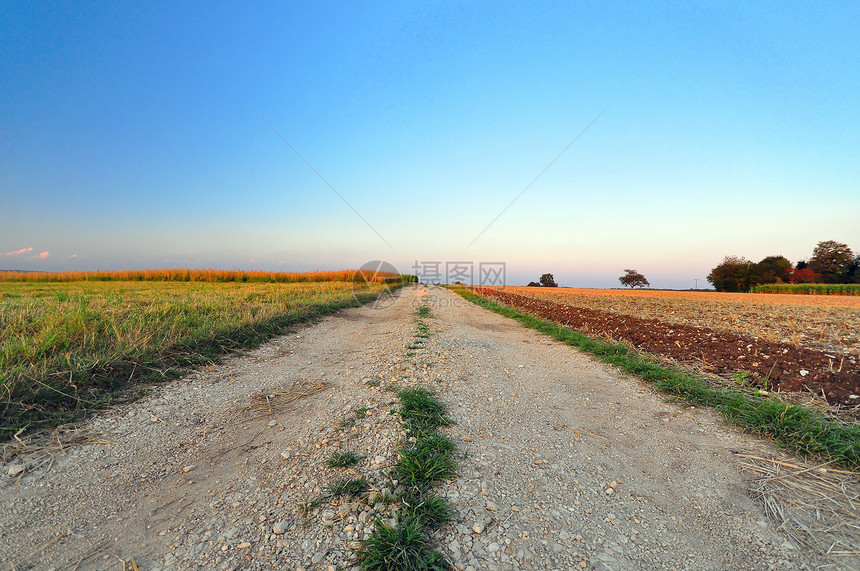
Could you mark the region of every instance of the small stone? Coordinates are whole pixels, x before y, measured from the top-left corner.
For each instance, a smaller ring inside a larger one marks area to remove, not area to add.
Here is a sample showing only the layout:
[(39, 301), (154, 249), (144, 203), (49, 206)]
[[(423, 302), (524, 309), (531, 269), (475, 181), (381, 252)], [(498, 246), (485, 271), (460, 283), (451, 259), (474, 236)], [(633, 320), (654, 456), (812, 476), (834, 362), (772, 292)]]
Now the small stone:
[(25, 467), (19, 464), (15, 464), (9, 466), (7, 470), (8, 475), (12, 477), (16, 477), (25, 471)]
[(243, 542), (237, 545), (238, 549), (245, 549), (250, 548), (251, 544), (248, 542)]
[(378, 455), (379, 456), (375, 456), (374, 461), (375, 464), (383, 464), (386, 462), (386, 458), (384, 456)]
[(279, 455), (284, 459), (289, 459), (291, 455), (289, 451), (284, 451)]
[(311, 560), (314, 565), (319, 564), (323, 559), (325, 555), (325, 554), (321, 552), (318, 552), (313, 555)]
[(800, 375), (804, 377), (808, 375), (809, 373), (809, 371), (804, 369), (801, 369), (799, 373), (800, 373)]
[(274, 534), (284, 534), (288, 528), (289, 522), (282, 520), (274, 524), (273, 529)]
[(182, 471), (185, 473), (187, 473), (195, 469), (196, 467), (197, 466), (193, 464), (182, 467)]
[(568, 531), (564, 530), (562, 530), (559, 535), (560, 538), (564, 540), (568, 539), (571, 537)]
[(483, 524), (479, 522), (478, 522), (473, 525), (472, 530), (477, 534), (481, 534), (484, 530), (485, 529)]
[(608, 495), (612, 495), (614, 492), (613, 488), (608, 488), (605, 490), (605, 494)]

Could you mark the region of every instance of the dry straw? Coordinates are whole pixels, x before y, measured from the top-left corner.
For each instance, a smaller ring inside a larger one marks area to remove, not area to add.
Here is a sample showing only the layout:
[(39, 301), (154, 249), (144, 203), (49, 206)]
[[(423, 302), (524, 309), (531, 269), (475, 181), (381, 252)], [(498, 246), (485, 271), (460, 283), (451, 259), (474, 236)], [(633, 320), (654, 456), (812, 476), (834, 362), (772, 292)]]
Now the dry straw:
[(832, 560), (837, 565), (851, 568), (860, 561), (860, 473), (831, 468), (828, 463), (808, 466), (789, 461), (739, 453), (741, 469), (750, 476), (749, 486), (754, 495), (763, 505), (768, 516), (778, 524), (778, 529), (799, 545), (817, 552)]

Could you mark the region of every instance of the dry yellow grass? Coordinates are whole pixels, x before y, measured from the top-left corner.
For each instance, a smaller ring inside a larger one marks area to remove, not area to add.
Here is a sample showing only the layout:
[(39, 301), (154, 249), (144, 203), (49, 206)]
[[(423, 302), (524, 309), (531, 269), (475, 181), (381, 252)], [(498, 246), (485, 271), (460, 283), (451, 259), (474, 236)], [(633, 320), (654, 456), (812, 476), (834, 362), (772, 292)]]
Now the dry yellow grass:
[(587, 289), (559, 288), (507, 287), (505, 291), (564, 304), (673, 323), (709, 328), (798, 346), (849, 354), (860, 355), (860, 297), (756, 294), (676, 291)]

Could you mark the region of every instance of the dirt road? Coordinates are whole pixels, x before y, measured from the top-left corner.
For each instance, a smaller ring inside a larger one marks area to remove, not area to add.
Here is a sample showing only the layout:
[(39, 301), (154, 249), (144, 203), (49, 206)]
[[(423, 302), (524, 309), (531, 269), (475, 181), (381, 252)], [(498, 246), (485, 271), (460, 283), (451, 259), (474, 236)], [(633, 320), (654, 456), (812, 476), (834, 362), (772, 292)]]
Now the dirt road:
[[(387, 387), (423, 386), (436, 391), (458, 423), (447, 430), (461, 453), (459, 477), (439, 488), (456, 510), (456, 521), (433, 537), (434, 544), (459, 569), (793, 569), (835, 564), (850, 569), (858, 558), (824, 558), (784, 536), (749, 492), (749, 477), (740, 470), (742, 462), (777, 454), (769, 445), (725, 426), (714, 413), (670, 404), (646, 386), (544, 336), (470, 304), (446, 290), (416, 286), (401, 290), (393, 307), (348, 309), (253, 351), (159, 388), (141, 401), (115, 408), (56, 441), (33, 439), (0, 473), (0, 567), (11, 569), (131, 569), (131, 558), (140, 569), (340, 569), (354, 562), (353, 551), (377, 517), (390, 518), (397, 505), (341, 501), (305, 513), (299, 506), (343, 476), (366, 475), (381, 494), (398, 485), (386, 476), (404, 432), (396, 414), (397, 398)], [(349, 450), (364, 457), (355, 468), (329, 468), (325, 462), (334, 452)], [(415, 308), (430, 306), (429, 338), (416, 338)]]

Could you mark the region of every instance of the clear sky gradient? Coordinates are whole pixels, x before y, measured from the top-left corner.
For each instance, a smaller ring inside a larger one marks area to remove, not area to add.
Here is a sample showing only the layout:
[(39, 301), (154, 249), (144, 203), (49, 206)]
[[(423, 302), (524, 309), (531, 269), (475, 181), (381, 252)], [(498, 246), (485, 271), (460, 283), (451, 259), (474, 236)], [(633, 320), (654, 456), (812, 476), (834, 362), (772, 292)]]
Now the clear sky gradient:
[[(637, 268), (655, 287), (690, 288), (728, 254), (757, 260), (771, 254), (806, 260), (818, 241), (833, 239), (860, 248), (860, 2), (647, 3), (573, 2), (279, 2), (211, 3), (1, 2), (0, 28), (0, 269), (70, 270), (202, 267), (299, 271), (350, 268), (381, 257), (407, 273), (416, 261), (505, 261), (509, 283), (523, 283), (551, 271), (561, 285), (616, 287), (623, 268)], [(476, 237), (598, 115), (581, 137), (472, 244)], [(326, 182), (293, 152), (291, 144)]]

